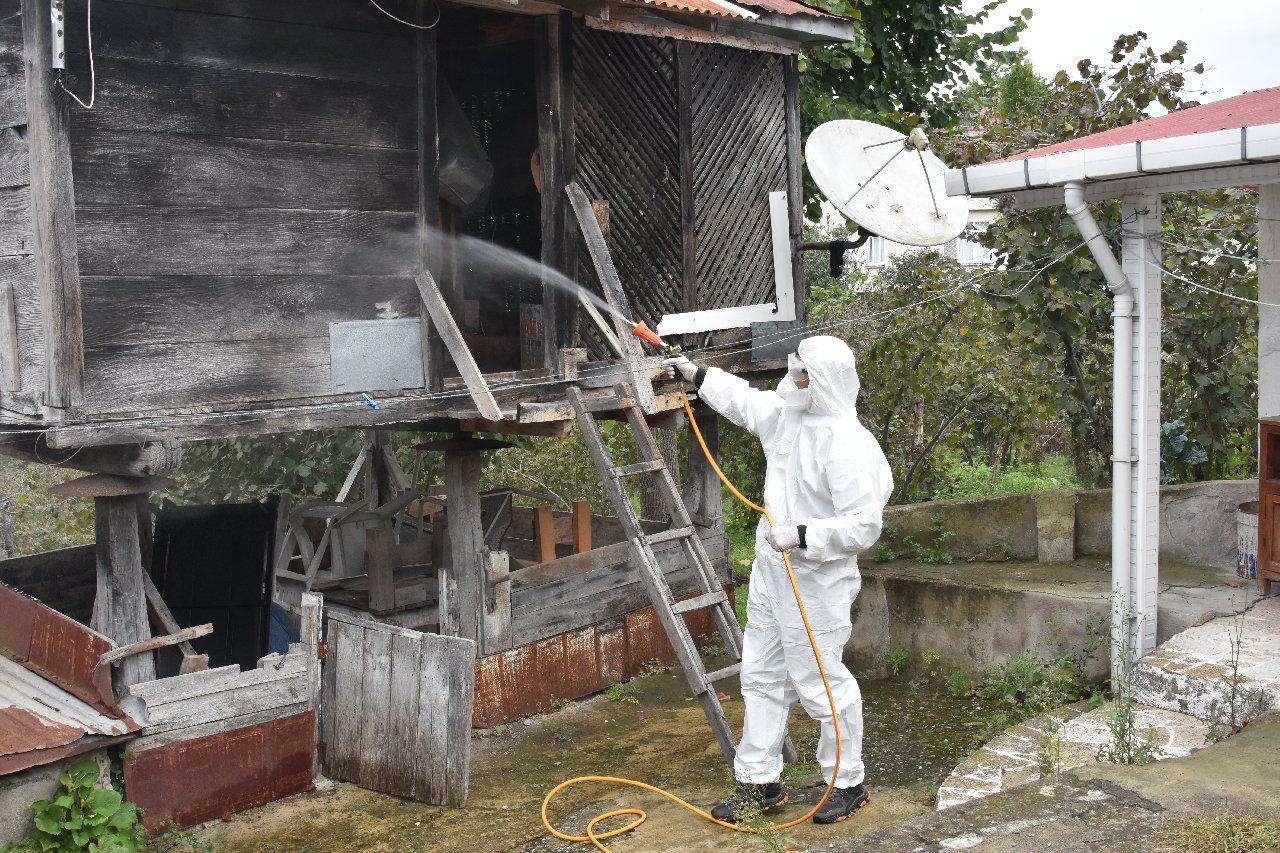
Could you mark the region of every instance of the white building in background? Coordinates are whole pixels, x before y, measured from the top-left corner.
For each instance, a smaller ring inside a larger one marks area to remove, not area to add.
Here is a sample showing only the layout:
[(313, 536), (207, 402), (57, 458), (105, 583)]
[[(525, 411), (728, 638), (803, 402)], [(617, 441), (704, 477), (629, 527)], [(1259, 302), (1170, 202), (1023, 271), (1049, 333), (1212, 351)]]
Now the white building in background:
[[(969, 221), (963, 234), (941, 245), (932, 247), (943, 256), (955, 260), (964, 266), (989, 267), (994, 264), (994, 251), (983, 246), (971, 238), (977, 233), (986, 229), (999, 215), (995, 201), (984, 198), (971, 198)], [(903, 245), (876, 235), (871, 237), (866, 243), (851, 252), (849, 260), (854, 260), (870, 274), (874, 275), (896, 256), (920, 250), (921, 247)]]

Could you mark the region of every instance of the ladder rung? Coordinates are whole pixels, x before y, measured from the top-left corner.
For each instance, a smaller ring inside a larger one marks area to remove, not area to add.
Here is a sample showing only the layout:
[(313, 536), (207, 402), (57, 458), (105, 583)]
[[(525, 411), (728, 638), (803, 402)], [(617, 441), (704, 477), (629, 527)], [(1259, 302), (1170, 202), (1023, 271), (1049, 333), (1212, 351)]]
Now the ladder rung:
[(629, 465), (615, 467), (610, 470), (614, 477), (622, 477), (654, 472), (665, 469), (667, 464), (662, 460), (654, 460), (652, 461), (644, 461)]
[(692, 525), (687, 527), (675, 528), (666, 530), (647, 536), (646, 541), (651, 546), (695, 535), (695, 529)]
[(678, 614), (708, 608), (727, 601), (727, 597), (722, 590), (717, 590), (699, 596), (674, 603), (671, 610)]
[(712, 672), (705, 675), (704, 679), (708, 685), (713, 683), (733, 676), (738, 674), (741, 667), (741, 663), (734, 663), (727, 667)]

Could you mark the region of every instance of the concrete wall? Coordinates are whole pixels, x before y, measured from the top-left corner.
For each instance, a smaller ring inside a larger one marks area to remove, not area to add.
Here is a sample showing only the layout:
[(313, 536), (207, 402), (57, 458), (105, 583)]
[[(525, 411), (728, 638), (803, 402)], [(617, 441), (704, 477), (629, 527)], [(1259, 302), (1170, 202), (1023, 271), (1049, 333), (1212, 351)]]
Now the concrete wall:
[[(955, 559), (994, 555), (1045, 562), (1067, 561), (1077, 556), (1109, 556), (1111, 532), (1111, 490), (1062, 491), (969, 498), (887, 508), (886, 525), (896, 526), (899, 536), (887, 542), (906, 557), (910, 555), (901, 548), (905, 537), (927, 546), (932, 541), (931, 528), (939, 518), (942, 528), (953, 533), (946, 546)], [(1257, 499), (1257, 480), (1217, 481), (1162, 487), (1160, 503), (1160, 554), (1162, 558), (1211, 566), (1234, 574), (1236, 538), (1235, 512), (1240, 503)]]
[(74, 764), (89, 758), (97, 759), (101, 767), (110, 768), (105, 749), (92, 752), (0, 777), (0, 845), (16, 841), (35, 828), (32, 809), (32, 805), (38, 800), (51, 798), (58, 788), (60, 774)]

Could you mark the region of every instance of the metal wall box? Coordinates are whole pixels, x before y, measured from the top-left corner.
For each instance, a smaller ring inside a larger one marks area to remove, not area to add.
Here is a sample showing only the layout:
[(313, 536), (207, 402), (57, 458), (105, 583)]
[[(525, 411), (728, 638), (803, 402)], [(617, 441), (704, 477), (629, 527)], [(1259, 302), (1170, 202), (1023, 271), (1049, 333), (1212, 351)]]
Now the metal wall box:
[(351, 393), (425, 387), (422, 357), (420, 320), (416, 318), (392, 320), (354, 321), (329, 324), (332, 389), (336, 393)]

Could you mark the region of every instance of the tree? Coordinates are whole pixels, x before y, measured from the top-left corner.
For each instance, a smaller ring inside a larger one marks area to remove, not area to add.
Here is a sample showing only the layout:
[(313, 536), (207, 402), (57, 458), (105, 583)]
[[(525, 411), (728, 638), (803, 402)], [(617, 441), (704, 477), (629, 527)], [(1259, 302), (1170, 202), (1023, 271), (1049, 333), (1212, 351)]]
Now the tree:
[[(1255, 205), (1251, 193), (1221, 191), (1167, 195), (1163, 201), (1165, 265), (1174, 274), (1167, 279), (1163, 393), (1166, 421), (1184, 417), (1191, 439), (1206, 449), (1206, 460), (1185, 475), (1199, 477), (1230, 475), (1241, 468), (1240, 454), (1252, 434), (1253, 350), (1256, 308), (1183, 285), (1179, 278), (1247, 299), (1256, 296), (1256, 280), (1249, 257)], [(1005, 333), (1025, 335), (1028, 359), (1026, 380), (1046, 385), (1068, 421), (1077, 473), (1085, 482), (1105, 483), (1110, 440), (1111, 297), (1091, 255), (1080, 249), (1080, 236), (1061, 205), (1032, 211), (1009, 211), (982, 236), (982, 243), (999, 251), (1007, 273), (990, 299)], [(1169, 110), (1192, 106), (1186, 72), (1201, 73), (1203, 65), (1187, 66), (1185, 41), (1160, 54), (1146, 44), (1145, 32), (1117, 37), (1107, 66), (1081, 59), (1074, 79), (1064, 71), (1045, 84), (1049, 97), (1028, 76), (1024, 63), (1014, 63), (995, 78), (962, 94), (967, 119), (942, 138), (943, 156), (955, 166), (983, 162), (1141, 120), (1155, 103)], [(1096, 219), (1114, 241), (1124, 227), (1117, 201), (1093, 206)], [(1027, 271), (1041, 270), (1036, 280), (1027, 285)]]
[[(807, 48), (799, 56), (802, 136), (824, 121), (853, 118), (872, 120), (905, 128), (919, 122), (924, 115), (938, 127), (950, 123), (954, 101), (950, 91), (979, 79), (988, 68), (1011, 58), (1011, 46), (1032, 15), (1030, 8), (1010, 17), (1008, 25), (987, 33), (978, 32), (1005, 0), (992, 0), (973, 13), (964, 12), (962, 0), (814, 0), (823, 10), (848, 17), (860, 23), (854, 42)], [(818, 221), (820, 198), (814, 186), (806, 184), (807, 211), (811, 220)]]

